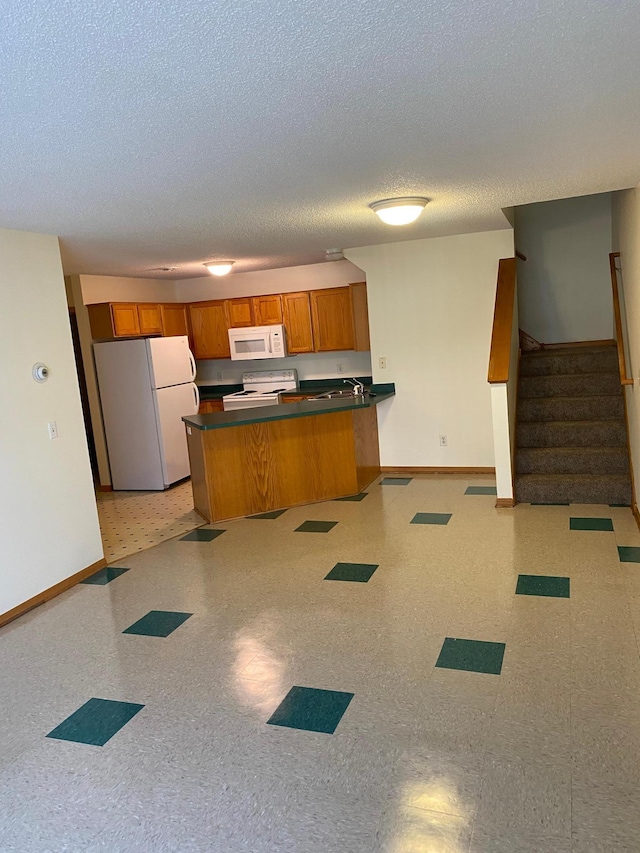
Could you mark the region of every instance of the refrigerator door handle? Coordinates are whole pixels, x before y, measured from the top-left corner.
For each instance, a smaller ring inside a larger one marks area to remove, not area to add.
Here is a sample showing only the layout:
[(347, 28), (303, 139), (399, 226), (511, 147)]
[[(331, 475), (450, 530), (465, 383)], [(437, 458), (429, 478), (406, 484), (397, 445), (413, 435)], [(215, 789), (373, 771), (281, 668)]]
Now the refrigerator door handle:
[(200, 395), (198, 386), (194, 383), (192, 383), (194, 393), (195, 405), (196, 409), (195, 410), (195, 414), (197, 414), (199, 410), (200, 404)]
[(192, 370), (192, 374), (191, 379), (192, 382), (196, 379), (196, 365), (195, 358), (193, 354), (189, 348), (188, 353), (190, 362)]

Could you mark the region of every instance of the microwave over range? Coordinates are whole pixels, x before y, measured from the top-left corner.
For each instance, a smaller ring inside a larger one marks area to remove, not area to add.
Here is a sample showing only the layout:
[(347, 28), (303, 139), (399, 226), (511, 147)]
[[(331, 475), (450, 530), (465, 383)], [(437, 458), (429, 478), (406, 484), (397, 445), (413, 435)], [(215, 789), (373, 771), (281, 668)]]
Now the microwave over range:
[(285, 333), (284, 325), (269, 325), (252, 327), (232, 328), (228, 330), (231, 360), (250, 360), (274, 358), (282, 358), (287, 356)]

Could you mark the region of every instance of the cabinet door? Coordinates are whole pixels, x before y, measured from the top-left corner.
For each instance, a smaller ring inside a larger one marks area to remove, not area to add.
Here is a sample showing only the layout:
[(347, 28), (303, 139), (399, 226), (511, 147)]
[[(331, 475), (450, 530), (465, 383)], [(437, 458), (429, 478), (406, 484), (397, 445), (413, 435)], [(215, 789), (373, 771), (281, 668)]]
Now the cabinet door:
[(138, 303), (138, 313), (140, 332), (141, 335), (163, 334), (160, 305), (154, 304)]
[(186, 305), (177, 303), (161, 304), (162, 332), (164, 336), (181, 336), (189, 334), (188, 333)]
[(207, 414), (217, 412), (222, 412), (224, 409), (222, 400), (210, 400), (208, 401), (202, 401), (200, 404), (198, 414)]
[(354, 332), (350, 287), (341, 287), (321, 290), (311, 291), (311, 304), (314, 342), (316, 351), (349, 350), (354, 349)]
[(229, 328), (244, 327), (254, 326), (253, 302), (251, 297), (226, 300)]
[(289, 353), (304, 353), (314, 351), (314, 342), (312, 330), (310, 299), (309, 292), (282, 293), (283, 313), (287, 339), (287, 348)]
[(204, 303), (194, 303), (189, 306), (195, 358), (200, 359), (213, 359), (230, 358), (226, 307), (224, 300)]
[(253, 313), (256, 326), (267, 325), (282, 324), (283, 320), (282, 303), (280, 294), (274, 294), (257, 297), (253, 297)]
[(114, 335), (117, 337), (123, 337), (138, 336), (141, 334), (137, 304), (133, 303), (113, 303), (111, 306), (111, 314), (113, 323)]
[(351, 296), (353, 314), (354, 336), (354, 349), (357, 351), (370, 351), (369, 323), (366, 282), (361, 282), (349, 285)]

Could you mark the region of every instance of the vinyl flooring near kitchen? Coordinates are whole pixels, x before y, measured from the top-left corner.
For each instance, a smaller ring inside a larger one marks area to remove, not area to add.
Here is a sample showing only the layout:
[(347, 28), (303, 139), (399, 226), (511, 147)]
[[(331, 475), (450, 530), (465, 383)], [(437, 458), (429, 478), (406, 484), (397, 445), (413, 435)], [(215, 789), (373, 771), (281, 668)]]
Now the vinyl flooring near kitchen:
[(640, 850), (640, 663), (636, 636), (640, 626), (640, 535), (628, 507), (520, 505), (513, 510), (496, 510), (488, 478), (430, 477), (378, 479), (360, 499), (332, 501), (217, 525), (209, 525), (128, 557), (0, 631), (0, 851), (154, 851), (233, 853), (598, 853)]

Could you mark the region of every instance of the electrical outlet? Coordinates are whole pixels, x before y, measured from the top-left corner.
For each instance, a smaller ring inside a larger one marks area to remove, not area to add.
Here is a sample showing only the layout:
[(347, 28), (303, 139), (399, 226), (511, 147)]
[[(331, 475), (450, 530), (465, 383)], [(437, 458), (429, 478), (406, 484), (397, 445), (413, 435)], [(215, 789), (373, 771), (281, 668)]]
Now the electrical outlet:
[(222, 381), (223, 379), (223, 372), (221, 371), (217, 371), (216, 376), (216, 378), (218, 381)]
[(378, 360), (379, 368), (382, 369), (386, 369), (387, 366), (386, 361), (386, 357), (380, 357)]
[(439, 439), (440, 446), (447, 446), (447, 435), (441, 435), (440, 434)]
[(337, 363), (337, 372), (338, 374), (342, 374), (343, 372), (343, 364), (341, 363)]
[(48, 431), (50, 440), (58, 439), (58, 431), (57, 424), (54, 420), (54, 422), (48, 422)]

